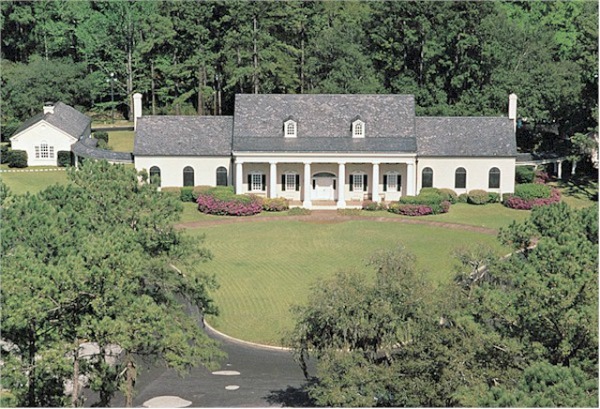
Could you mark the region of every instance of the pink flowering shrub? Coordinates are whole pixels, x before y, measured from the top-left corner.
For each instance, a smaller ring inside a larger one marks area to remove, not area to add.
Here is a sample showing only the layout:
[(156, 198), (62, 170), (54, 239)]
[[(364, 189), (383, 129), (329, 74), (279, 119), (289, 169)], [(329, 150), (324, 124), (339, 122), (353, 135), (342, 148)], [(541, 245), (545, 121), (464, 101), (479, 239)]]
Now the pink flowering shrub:
[(548, 173), (540, 170), (536, 171), (535, 172), (535, 176), (533, 182), (533, 183), (540, 184), (544, 184), (550, 181), (550, 177)]
[(559, 202), (561, 197), (559, 189), (552, 189), (549, 197), (543, 198), (539, 198), (525, 199), (515, 195), (510, 195), (504, 200), (503, 204), (507, 207), (514, 209), (523, 210), (529, 210), (533, 208), (533, 207), (544, 206)]
[(254, 215), (262, 211), (262, 203), (254, 197), (230, 194), (223, 194), (223, 192), (216, 192), (209, 190), (199, 194), (196, 201), (198, 205), (198, 210), (207, 214), (219, 215), (242, 216)]

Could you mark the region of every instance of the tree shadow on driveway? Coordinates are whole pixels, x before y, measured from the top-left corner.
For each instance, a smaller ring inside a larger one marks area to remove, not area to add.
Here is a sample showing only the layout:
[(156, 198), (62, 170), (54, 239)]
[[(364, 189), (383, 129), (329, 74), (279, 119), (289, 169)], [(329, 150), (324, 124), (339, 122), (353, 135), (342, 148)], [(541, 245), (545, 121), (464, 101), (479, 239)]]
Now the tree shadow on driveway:
[(278, 390), (270, 391), (271, 393), (265, 398), (270, 405), (280, 405), (283, 407), (316, 407), (315, 402), (310, 397), (308, 393), (308, 388), (312, 382), (308, 382), (300, 387), (295, 387), (289, 386), (284, 390)]

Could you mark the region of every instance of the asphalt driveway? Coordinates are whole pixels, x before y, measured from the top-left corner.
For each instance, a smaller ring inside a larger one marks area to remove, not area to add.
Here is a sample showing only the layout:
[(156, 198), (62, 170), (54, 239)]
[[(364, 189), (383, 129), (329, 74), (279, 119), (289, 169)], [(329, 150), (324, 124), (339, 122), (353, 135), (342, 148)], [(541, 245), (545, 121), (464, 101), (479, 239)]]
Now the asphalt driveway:
[[(222, 349), (228, 354), (228, 358), (222, 362), (221, 369), (212, 373), (204, 368), (195, 368), (186, 376), (182, 378), (173, 370), (157, 367), (145, 368), (139, 376), (135, 388), (137, 393), (132, 404), (138, 408), (151, 399), (162, 396), (176, 396), (191, 402), (190, 407), (253, 407), (310, 406), (306, 394), (300, 389), (306, 382), (302, 372), (289, 351), (258, 348), (231, 341), (207, 330), (210, 336), (219, 340), (222, 344)], [(122, 407), (126, 403), (121, 393), (117, 393), (110, 406)], [(93, 398), (87, 400), (86, 406), (95, 403)]]

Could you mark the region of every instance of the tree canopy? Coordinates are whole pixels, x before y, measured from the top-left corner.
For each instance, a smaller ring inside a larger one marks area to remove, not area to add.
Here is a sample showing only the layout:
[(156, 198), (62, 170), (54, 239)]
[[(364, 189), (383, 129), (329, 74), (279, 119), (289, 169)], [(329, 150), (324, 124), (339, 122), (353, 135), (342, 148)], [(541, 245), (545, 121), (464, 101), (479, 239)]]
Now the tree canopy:
[[(154, 186), (139, 183), (135, 170), (102, 162), (86, 162), (79, 170), (69, 169), (70, 185), (64, 186), (54, 185), (35, 195), (10, 196), (3, 201), (3, 222), (1, 227), (2, 311), (2, 358), (5, 363), (1, 385), (15, 397), (17, 406), (61, 406), (67, 403), (63, 381), (71, 378), (75, 391), (70, 399), (73, 405), (79, 406), (80, 374), (85, 374), (90, 380), (89, 387), (99, 392), (101, 406), (107, 406), (112, 396), (119, 388), (125, 393), (127, 406), (132, 404), (133, 386), (140, 360), (160, 361), (182, 372), (198, 364), (213, 365), (222, 355), (214, 341), (210, 340), (199, 326), (200, 315), (217, 313), (209, 294), (216, 284), (213, 277), (201, 273), (200, 263), (210, 257), (210, 253), (198, 242), (173, 229), (172, 221), (177, 219), (182, 205), (173, 198), (156, 191)], [(81, 347), (93, 342), (99, 351), (84, 360)], [(117, 362), (112, 362), (107, 351), (119, 350)]]
[(533, 209), (530, 220), (512, 225), (500, 232), (500, 241), (515, 248), (509, 257), (498, 260), (489, 249), (480, 247), (458, 251), (459, 266), (455, 281), (435, 288), (426, 282), (415, 267), (414, 258), (402, 248), (379, 254), (373, 260), (375, 272), (343, 272), (330, 281), (315, 287), (307, 305), (296, 308), (297, 324), (288, 341), (303, 369), (308, 355), (317, 359), (316, 373), (307, 387), (314, 404), (320, 406), (393, 406), (397, 407), (482, 406), (560, 406), (595, 407), (598, 403), (598, 273), (598, 206), (576, 210), (563, 203)]
[(110, 107), (109, 73), (116, 74), (115, 92), (117, 109), (126, 117), (130, 117), (132, 92), (144, 94), (144, 108), (151, 113), (208, 114), (232, 114), (234, 93), (388, 93), (415, 94), (419, 115), (505, 115), (508, 94), (517, 93), (520, 99), (519, 115), (535, 122), (555, 122), (566, 136), (595, 127), (593, 110), (597, 107), (598, 15), (597, 1), (455, 2), (286, 1), (282, 2), (242, 1), (181, 2), (177, 1), (92, 1), (47, 0), (41, 1), (4, 1), (0, 4), (2, 23), (2, 125), (7, 135), (45, 100), (60, 100), (97, 113)]

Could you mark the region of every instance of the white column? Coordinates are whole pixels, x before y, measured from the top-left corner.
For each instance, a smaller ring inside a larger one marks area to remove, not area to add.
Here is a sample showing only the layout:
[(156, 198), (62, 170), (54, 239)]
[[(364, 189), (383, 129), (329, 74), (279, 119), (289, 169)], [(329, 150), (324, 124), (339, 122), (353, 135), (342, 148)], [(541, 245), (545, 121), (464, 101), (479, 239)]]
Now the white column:
[(407, 179), (406, 183), (407, 189), (407, 195), (410, 196), (415, 196), (416, 194), (416, 187), (415, 168), (415, 164), (413, 163), (407, 163)]
[(303, 207), (309, 209), (312, 207), (311, 196), (312, 185), (311, 170), (311, 162), (304, 162), (304, 192)]
[(275, 162), (270, 162), (270, 169), (269, 190), (269, 197), (272, 198), (276, 198), (277, 196), (277, 163)]
[(558, 167), (557, 175), (558, 179), (562, 179), (562, 161), (558, 161), (557, 163)]
[(342, 162), (338, 164), (338, 179), (337, 183), (338, 195), (337, 208), (346, 208), (345, 195), (345, 163)]
[(373, 163), (372, 176), (372, 199), (375, 203), (380, 201), (379, 192), (379, 163)]
[(238, 194), (242, 194), (243, 188), (243, 162), (236, 162), (235, 179), (235, 193)]

